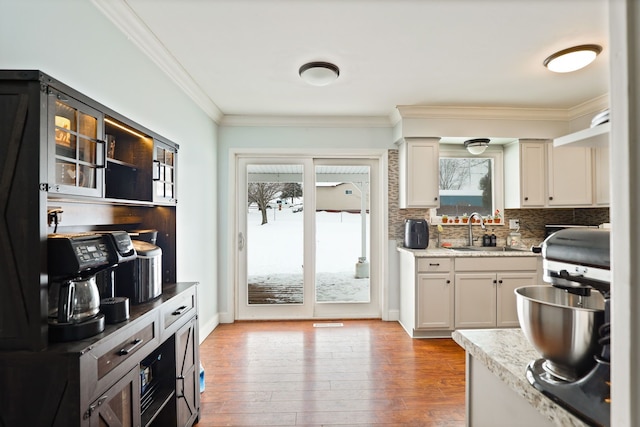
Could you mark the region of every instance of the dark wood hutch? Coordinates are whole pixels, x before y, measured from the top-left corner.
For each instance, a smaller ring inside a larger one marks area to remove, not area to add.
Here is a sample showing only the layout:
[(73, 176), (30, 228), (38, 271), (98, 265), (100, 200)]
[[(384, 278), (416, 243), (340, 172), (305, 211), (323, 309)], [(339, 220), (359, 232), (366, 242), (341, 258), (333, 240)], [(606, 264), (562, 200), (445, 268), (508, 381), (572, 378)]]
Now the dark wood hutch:
[[(197, 283), (176, 283), (176, 222), (178, 145), (112, 110), (38, 70), (0, 70), (0, 426), (108, 426), (122, 425), (145, 426), (191, 426), (199, 417)], [(47, 236), (55, 230), (60, 233), (112, 230), (134, 231), (140, 229), (158, 229), (157, 244), (162, 250), (162, 296), (148, 303), (132, 306), (129, 320), (105, 327), (104, 332), (86, 339), (64, 343), (50, 343), (48, 337), (48, 295)], [(153, 364), (155, 374), (150, 384), (144, 374)]]

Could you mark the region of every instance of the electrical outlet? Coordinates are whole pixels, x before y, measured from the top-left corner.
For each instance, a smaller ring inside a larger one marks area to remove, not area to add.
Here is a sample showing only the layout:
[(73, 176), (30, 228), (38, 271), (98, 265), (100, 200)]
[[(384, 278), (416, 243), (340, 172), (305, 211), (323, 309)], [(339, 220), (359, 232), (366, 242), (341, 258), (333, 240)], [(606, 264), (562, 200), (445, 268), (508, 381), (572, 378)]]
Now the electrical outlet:
[(62, 222), (62, 215), (63, 211), (62, 208), (58, 207), (52, 207), (47, 210), (47, 214), (48, 224), (49, 226), (56, 225)]
[(519, 219), (510, 219), (509, 222), (509, 229), (518, 229), (519, 227)]

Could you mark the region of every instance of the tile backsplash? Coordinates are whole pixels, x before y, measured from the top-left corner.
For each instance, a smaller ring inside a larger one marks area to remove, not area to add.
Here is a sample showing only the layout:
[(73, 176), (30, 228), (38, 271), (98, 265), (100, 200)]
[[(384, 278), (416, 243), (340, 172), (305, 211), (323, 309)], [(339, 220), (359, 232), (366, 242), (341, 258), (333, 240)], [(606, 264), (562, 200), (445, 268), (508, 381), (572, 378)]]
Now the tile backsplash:
[[(545, 238), (545, 224), (567, 224), (596, 225), (609, 222), (609, 208), (555, 208), (553, 209), (506, 209), (503, 214), (504, 220), (502, 225), (487, 225), (488, 233), (495, 233), (500, 246), (505, 244), (507, 236), (511, 231), (508, 226), (509, 219), (520, 219), (520, 231), (524, 243), (528, 245), (538, 245)], [(398, 176), (398, 150), (389, 150), (388, 192), (389, 204), (389, 222), (388, 239), (402, 241), (404, 234), (404, 221), (409, 218), (430, 219), (430, 209), (399, 209), (398, 196), (399, 187)], [(468, 226), (462, 225), (443, 225), (443, 231), (440, 237), (440, 242), (451, 242), (455, 244), (466, 244), (468, 233)], [(438, 233), (436, 226), (429, 226), (430, 241), (430, 247), (435, 247)], [(479, 225), (473, 225), (474, 236), (481, 236), (481, 230)]]

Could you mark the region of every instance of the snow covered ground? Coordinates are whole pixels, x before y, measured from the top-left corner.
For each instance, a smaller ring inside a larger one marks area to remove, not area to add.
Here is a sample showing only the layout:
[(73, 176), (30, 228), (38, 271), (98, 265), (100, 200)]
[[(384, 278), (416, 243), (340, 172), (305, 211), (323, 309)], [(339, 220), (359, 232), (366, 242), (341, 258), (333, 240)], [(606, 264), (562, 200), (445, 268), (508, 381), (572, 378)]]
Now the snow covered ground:
[[(247, 218), (248, 282), (254, 288), (262, 288), (276, 295), (268, 303), (283, 303), (300, 302), (302, 297), (303, 259), (303, 212), (295, 212), (284, 206), (282, 210), (268, 209), (268, 224), (261, 225), (261, 213), (255, 208), (249, 209)], [(355, 279), (355, 266), (361, 254), (361, 214), (342, 213), (316, 212), (316, 285), (318, 302), (369, 302), (369, 279)], [(367, 230), (369, 223), (369, 219), (367, 214)]]

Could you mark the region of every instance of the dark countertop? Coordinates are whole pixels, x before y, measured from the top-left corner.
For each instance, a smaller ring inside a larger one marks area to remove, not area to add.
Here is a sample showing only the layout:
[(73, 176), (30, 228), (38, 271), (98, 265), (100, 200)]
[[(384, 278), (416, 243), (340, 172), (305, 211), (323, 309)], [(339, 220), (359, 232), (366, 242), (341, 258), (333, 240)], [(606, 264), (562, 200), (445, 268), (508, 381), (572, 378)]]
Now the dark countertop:
[(153, 300), (142, 304), (134, 305), (130, 305), (130, 315), (128, 320), (115, 324), (107, 324), (103, 332), (85, 339), (76, 341), (57, 343), (52, 343), (43, 351), (49, 351), (69, 353), (84, 353), (88, 351), (100, 340), (105, 338), (116, 331), (126, 326), (149, 313), (155, 308), (159, 306), (193, 286), (197, 286), (197, 282), (183, 282), (171, 284), (163, 284), (163, 290), (161, 295)]

